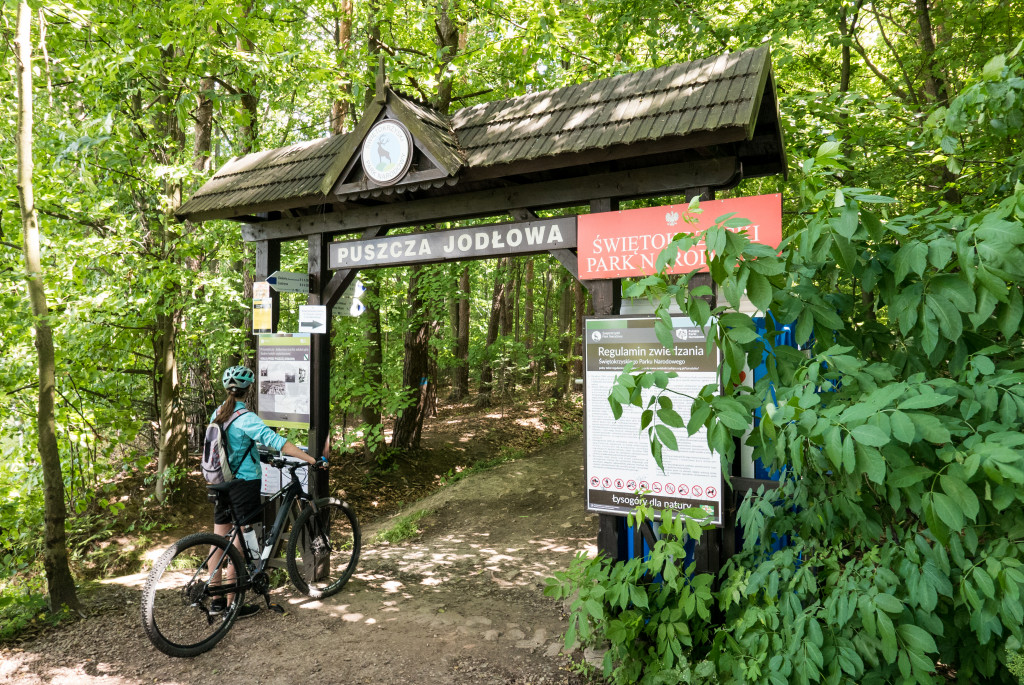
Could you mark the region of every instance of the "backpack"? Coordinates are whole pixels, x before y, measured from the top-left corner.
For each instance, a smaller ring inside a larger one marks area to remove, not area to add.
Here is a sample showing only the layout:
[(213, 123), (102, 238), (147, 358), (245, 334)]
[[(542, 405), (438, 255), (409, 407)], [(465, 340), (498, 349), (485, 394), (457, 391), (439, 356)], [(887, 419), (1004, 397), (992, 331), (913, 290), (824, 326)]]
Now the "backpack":
[(239, 409), (230, 416), (223, 426), (214, 421), (207, 426), (204, 443), (202, 462), (202, 469), (204, 477), (209, 485), (218, 485), (228, 483), (234, 479), (229, 462), (230, 454), (226, 434), (229, 426), (239, 416), (247, 412), (247, 409)]

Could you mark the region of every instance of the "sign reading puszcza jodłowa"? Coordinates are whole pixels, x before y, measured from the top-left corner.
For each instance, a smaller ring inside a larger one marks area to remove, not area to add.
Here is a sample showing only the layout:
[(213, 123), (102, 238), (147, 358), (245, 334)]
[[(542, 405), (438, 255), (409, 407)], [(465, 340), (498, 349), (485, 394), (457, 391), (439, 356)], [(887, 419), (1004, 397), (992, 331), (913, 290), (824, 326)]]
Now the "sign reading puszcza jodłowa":
[(330, 243), (330, 269), (367, 268), (415, 264), (447, 260), (466, 260), (513, 254), (543, 253), (549, 250), (575, 248), (577, 244), (577, 216), (550, 219), (385, 237), (369, 240), (353, 240)]

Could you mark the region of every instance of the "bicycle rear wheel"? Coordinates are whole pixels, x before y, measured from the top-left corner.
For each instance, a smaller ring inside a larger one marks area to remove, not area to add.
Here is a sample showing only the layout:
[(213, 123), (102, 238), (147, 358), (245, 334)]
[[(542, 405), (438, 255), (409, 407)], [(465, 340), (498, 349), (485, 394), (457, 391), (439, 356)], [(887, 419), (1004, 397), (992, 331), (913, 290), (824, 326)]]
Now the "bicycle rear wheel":
[[(183, 538), (170, 547), (153, 566), (143, 590), (141, 609), (143, 627), (152, 644), (167, 655), (177, 657), (191, 657), (212, 649), (230, 629), (244, 600), (244, 589), (248, 584), (248, 576), (242, 554), (223, 537), (209, 533), (198, 533)], [(231, 602), (227, 602), (229, 594), (233, 594)]]
[(326, 598), (338, 592), (346, 583), (354, 571), (358, 560), (360, 548), (360, 536), (359, 525), (349, 504), (335, 498), (324, 498), (315, 501), (315, 512), (313, 506), (306, 507), (294, 523), (289, 540), (287, 554), (287, 568), (292, 581), (299, 591), (313, 598)]

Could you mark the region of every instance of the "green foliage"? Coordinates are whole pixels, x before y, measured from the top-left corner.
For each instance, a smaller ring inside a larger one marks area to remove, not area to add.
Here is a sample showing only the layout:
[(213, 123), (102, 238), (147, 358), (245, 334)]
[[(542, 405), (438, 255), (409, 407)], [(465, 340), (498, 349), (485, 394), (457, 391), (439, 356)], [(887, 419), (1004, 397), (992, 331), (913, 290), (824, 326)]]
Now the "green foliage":
[[(721, 389), (706, 386), (692, 402), (688, 433), (705, 427), (712, 450), (731, 460), (735, 438), (744, 439), (768, 468), (783, 473), (780, 489), (746, 496), (737, 514), (744, 531), (744, 547), (723, 570), (718, 604), (725, 621), (714, 637), (711, 656), (722, 679), (779, 683), (830, 682), (935, 682), (937, 661), (954, 669), (963, 682), (1008, 682), (1003, 644), (1021, 644), (1024, 582), (1024, 441), (1019, 430), (1023, 418), (1024, 186), (1014, 178), (1022, 162), (1020, 148), (973, 182), (986, 193), (961, 205), (937, 204), (902, 214), (891, 212), (892, 198), (834, 183), (845, 164), (837, 144), (827, 143), (801, 164), (799, 216), (779, 251), (750, 243), (739, 227), (749, 222), (724, 217), (702, 235), (682, 238), (662, 255), (662, 266), (695, 241), (704, 241), (719, 295), (718, 306), (710, 307), (681, 279), (650, 276), (633, 285), (627, 295), (646, 294), (658, 304), (660, 338), (668, 331), (667, 306), (673, 300), (706, 330), (722, 354)], [(931, 131), (959, 130), (959, 149), (992, 151), (1003, 117), (1020, 95), (1021, 59), (987, 66), (982, 80), (931, 118)], [(663, 396), (649, 399), (643, 417), (655, 457), (673, 444), (680, 417)], [(626, 403), (642, 406), (641, 389), (666, 387), (650, 374), (623, 374), (608, 400), (616, 412)], [(809, 353), (772, 345), (774, 321), (794, 323), (796, 339)], [(757, 336), (749, 315), (738, 313), (743, 293), (767, 315), (768, 335)], [(742, 366), (755, 367), (766, 353), (767, 375), (752, 388), (739, 383)], [(770, 554), (763, 543), (785, 537), (791, 542), (783, 550)], [(753, 426), (752, 410), (761, 409), (761, 421)]]
[(0, 644), (18, 637), (29, 631), (41, 629), (47, 626), (54, 626), (63, 620), (71, 617), (70, 612), (64, 611), (53, 613), (48, 613), (46, 596), (37, 588), (31, 592), (22, 592), (6, 591), (0, 592)]
[(451, 469), (444, 475), (440, 477), (440, 486), (446, 486), (451, 485), (471, 475), (489, 470), (507, 462), (522, 458), (526, 452), (521, 448), (504, 445), (499, 448), (498, 455), (492, 458), (478, 461), (467, 467), (458, 467)]
[(616, 683), (626, 684), (681, 683), (715, 683), (713, 664), (707, 661), (713, 628), (712, 615), (714, 599), (711, 589), (713, 575), (695, 573), (693, 564), (681, 566), (687, 554), (684, 545), (687, 538), (699, 541), (702, 528), (695, 518), (705, 515), (701, 509), (689, 509), (682, 512), (662, 511), (660, 524), (655, 524), (653, 511), (642, 505), (628, 521), (631, 526), (645, 521), (657, 526), (659, 537), (646, 559), (633, 558), (623, 563), (614, 563), (606, 558), (590, 558), (583, 554), (578, 555), (567, 570), (547, 579), (545, 594), (558, 599), (571, 600), (569, 624), (565, 637), (565, 645), (570, 648), (578, 641), (585, 646), (608, 646), (603, 662), (604, 675)]
[(1024, 653), (1017, 651), (1007, 650), (1007, 664), (1009, 672), (1018, 678), (1018, 682), (1024, 682)]
[(378, 532), (374, 537), (371, 544), (378, 544), (384, 542), (391, 544), (397, 544), (416, 537), (419, 533), (418, 522), (433, 512), (424, 509), (397, 518), (392, 524)]

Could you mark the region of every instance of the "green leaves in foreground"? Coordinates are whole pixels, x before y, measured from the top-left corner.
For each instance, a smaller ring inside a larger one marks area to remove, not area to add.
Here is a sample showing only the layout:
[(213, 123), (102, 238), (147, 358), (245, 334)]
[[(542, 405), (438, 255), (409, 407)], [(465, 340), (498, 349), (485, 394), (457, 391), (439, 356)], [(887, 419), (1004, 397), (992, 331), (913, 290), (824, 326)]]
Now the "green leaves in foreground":
[[(930, 683), (938, 681), (939, 662), (954, 670), (960, 682), (1012, 683), (1004, 661), (1024, 643), (1024, 348), (1024, 186), (1013, 173), (973, 205), (935, 205), (907, 215), (889, 214), (888, 199), (861, 188), (836, 188), (828, 170), (838, 163), (838, 147), (823, 147), (818, 157), (803, 162), (802, 206), (779, 251), (762, 249), (722, 224), (688, 240), (705, 240), (718, 299), (711, 303), (688, 289), (688, 278), (652, 276), (631, 287), (629, 295), (646, 294), (663, 311), (673, 302), (701, 324), (722, 354), (721, 388), (706, 388), (690, 401), (687, 433), (705, 430), (709, 444), (728, 466), (735, 457), (734, 441), (744, 441), (767, 469), (781, 474), (780, 488), (744, 496), (736, 516), (744, 531), (742, 549), (722, 571), (717, 599), (724, 617), (707, 652), (695, 643), (690, 655), (709, 654), (721, 682), (828, 683)], [(1024, 106), (1024, 66), (1017, 56), (1010, 65), (997, 65), (1004, 81), (986, 82), (949, 106), (950, 117), (971, 111), (971, 118), (928, 124), (971, 134), (1011, 102)], [(673, 427), (648, 400), (642, 421), (657, 461)], [(634, 404), (643, 375), (625, 375), (612, 395)], [(766, 334), (757, 336), (752, 318), (739, 310), (743, 294), (765, 313)], [(776, 329), (786, 323), (803, 351), (776, 345)], [(740, 376), (763, 361), (767, 371), (756, 384)], [(671, 410), (686, 417), (675, 395)], [(999, 102), (984, 98), (998, 89)]]
[[(706, 660), (712, 636), (713, 577), (708, 574), (696, 574), (692, 563), (684, 566), (686, 536), (699, 540), (702, 526), (693, 518), (684, 519), (679, 512), (662, 511), (660, 524), (655, 522), (651, 510), (641, 507), (635, 517), (630, 517), (630, 526), (645, 521), (657, 528), (660, 536), (646, 559), (632, 559), (624, 563), (613, 563), (605, 558), (589, 558), (580, 553), (567, 570), (548, 579), (544, 594), (559, 599), (571, 599), (569, 625), (565, 638), (567, 648), (577, 643), (608, 647), (603, 664), (604, 675), (615, 683), (632, 685), (636, 683), (716, 683), (714, 665)], [(702, 510), (692, 509), (681, 513), (696, 517), (705, 515)]]

